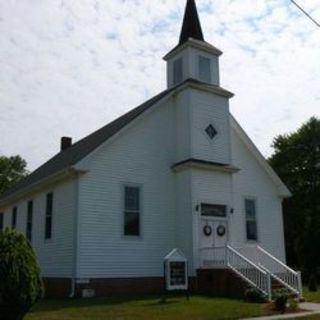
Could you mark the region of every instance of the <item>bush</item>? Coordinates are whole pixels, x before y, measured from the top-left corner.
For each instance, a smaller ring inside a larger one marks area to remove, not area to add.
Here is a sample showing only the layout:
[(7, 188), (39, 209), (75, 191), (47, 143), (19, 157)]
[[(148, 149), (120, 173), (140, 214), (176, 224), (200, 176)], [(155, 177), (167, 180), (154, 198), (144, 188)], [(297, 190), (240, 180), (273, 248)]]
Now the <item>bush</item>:
[(290, 298), (289, 301), (289, 305), (290, 311), (296, 311), (299, 307), (299, 302), (298, 298)]
[(246, 301), (256, 303), (263, 303), (267, 301), (266, 297), (257, 289), (253, 288), (252, 288), (245, 290), (245, 295)]
[(43, 295), (43, 284), (40, 275), (40, 270), (36, 256), (29, 241), (25, 237), (24, 235), (19, 233), (14, 230), (7, 229), (0, 233), (0, 318), (7, 320), (19, 320), (23, 319), (25, 315), (36, 302), (40, 300)]
[(287, 289), (280, 289), (279, 290), (275, 290), (273, 293), (273, 301), (275, 309), (284, 313), (286, 311), (288, 300), (290, 295)]

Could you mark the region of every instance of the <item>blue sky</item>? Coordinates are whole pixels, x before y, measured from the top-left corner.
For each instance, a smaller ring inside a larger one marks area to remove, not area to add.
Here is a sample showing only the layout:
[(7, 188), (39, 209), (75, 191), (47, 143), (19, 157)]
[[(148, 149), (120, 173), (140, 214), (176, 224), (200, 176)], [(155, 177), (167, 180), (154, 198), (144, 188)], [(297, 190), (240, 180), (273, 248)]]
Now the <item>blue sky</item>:
[[(24, 0), (24, 1), (0, 1), (0, 154), (8, 155), (21, 154), (27, 161), (30, 169), (34, 169), (58, 151), (60, 136), (71, 136), (76, 141), (114, 119), (165, 88), (165, 64), (162, 57), (177, 44), (186, 0), (80, 0)], [(237, 94), (231, 101), (231, 111), (264, 155), (268, 156), (271, 152), (270, 144), (275, 135), (293, 130), (313, 115), (320, 116), (320, 30), (304, 16), (287, 0), (197, 0), (205, 38), (225, 53), (220, 60), (222, 86)], [(320, 22), (320, 0), (298, 0), (316, 19)]]

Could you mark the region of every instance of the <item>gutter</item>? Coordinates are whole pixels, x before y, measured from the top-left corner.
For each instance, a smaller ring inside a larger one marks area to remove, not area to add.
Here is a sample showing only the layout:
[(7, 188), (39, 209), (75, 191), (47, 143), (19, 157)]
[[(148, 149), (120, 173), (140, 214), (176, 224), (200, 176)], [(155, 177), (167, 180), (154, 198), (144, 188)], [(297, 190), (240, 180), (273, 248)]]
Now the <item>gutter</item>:
[(77, 271), (78, 259), (78, 250), (79, 228), (79, 177), (76, 181), (76, 185), (75, 192), (76, 192), (75, 199), (75, 206), (73, 230), (73, 266), (70, 291), (69, 298), (74, 298), (76, 294)]

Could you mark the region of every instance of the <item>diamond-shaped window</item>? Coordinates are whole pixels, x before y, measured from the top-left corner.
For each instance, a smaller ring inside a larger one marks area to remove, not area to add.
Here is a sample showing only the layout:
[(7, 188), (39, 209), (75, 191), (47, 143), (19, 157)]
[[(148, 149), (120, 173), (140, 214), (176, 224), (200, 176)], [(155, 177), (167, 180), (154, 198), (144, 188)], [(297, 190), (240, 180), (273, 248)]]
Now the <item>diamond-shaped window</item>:
[(218, 132), (216, 130), (213, 126), (213, 125), (210, 124), (205, 130), (210, 139), (212, 139), (216, 136)]

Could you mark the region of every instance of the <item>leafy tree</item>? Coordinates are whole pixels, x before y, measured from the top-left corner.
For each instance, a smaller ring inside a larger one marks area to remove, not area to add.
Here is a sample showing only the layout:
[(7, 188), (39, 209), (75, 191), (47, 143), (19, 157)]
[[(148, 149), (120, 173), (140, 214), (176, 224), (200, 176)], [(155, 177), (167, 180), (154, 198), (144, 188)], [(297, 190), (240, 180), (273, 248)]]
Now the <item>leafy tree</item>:
[(14, 230), (8, 229), (0, 232), (0, 319), (11, 320), (21, 320), (30, 309), (43, 295), (43, 285), (40, 275), (40, 271), (36, 256), (29, 241), (25, 237), (24, 235)]
[(319, 250), (316, 244), (320, 238), (320, 119), (313, 117), (305, 123), (296, 131), (292, 133), (278, 136), (274, 139), (273, 143), (274, 153), (269, 160), (271, 165), (289, 188), (292, 193), (292, 197), (284, 200), (284, 219), (288, 264), (301, 268), (308, 276), (315, 275), (320, 264), (320, 259)]
[(27, 162), (19, 156), (12, 156), (10, 157), (0, 156), (0, 195), (4, 193), (11, 188), (18, 182), (28, 174), (26, 168)]

